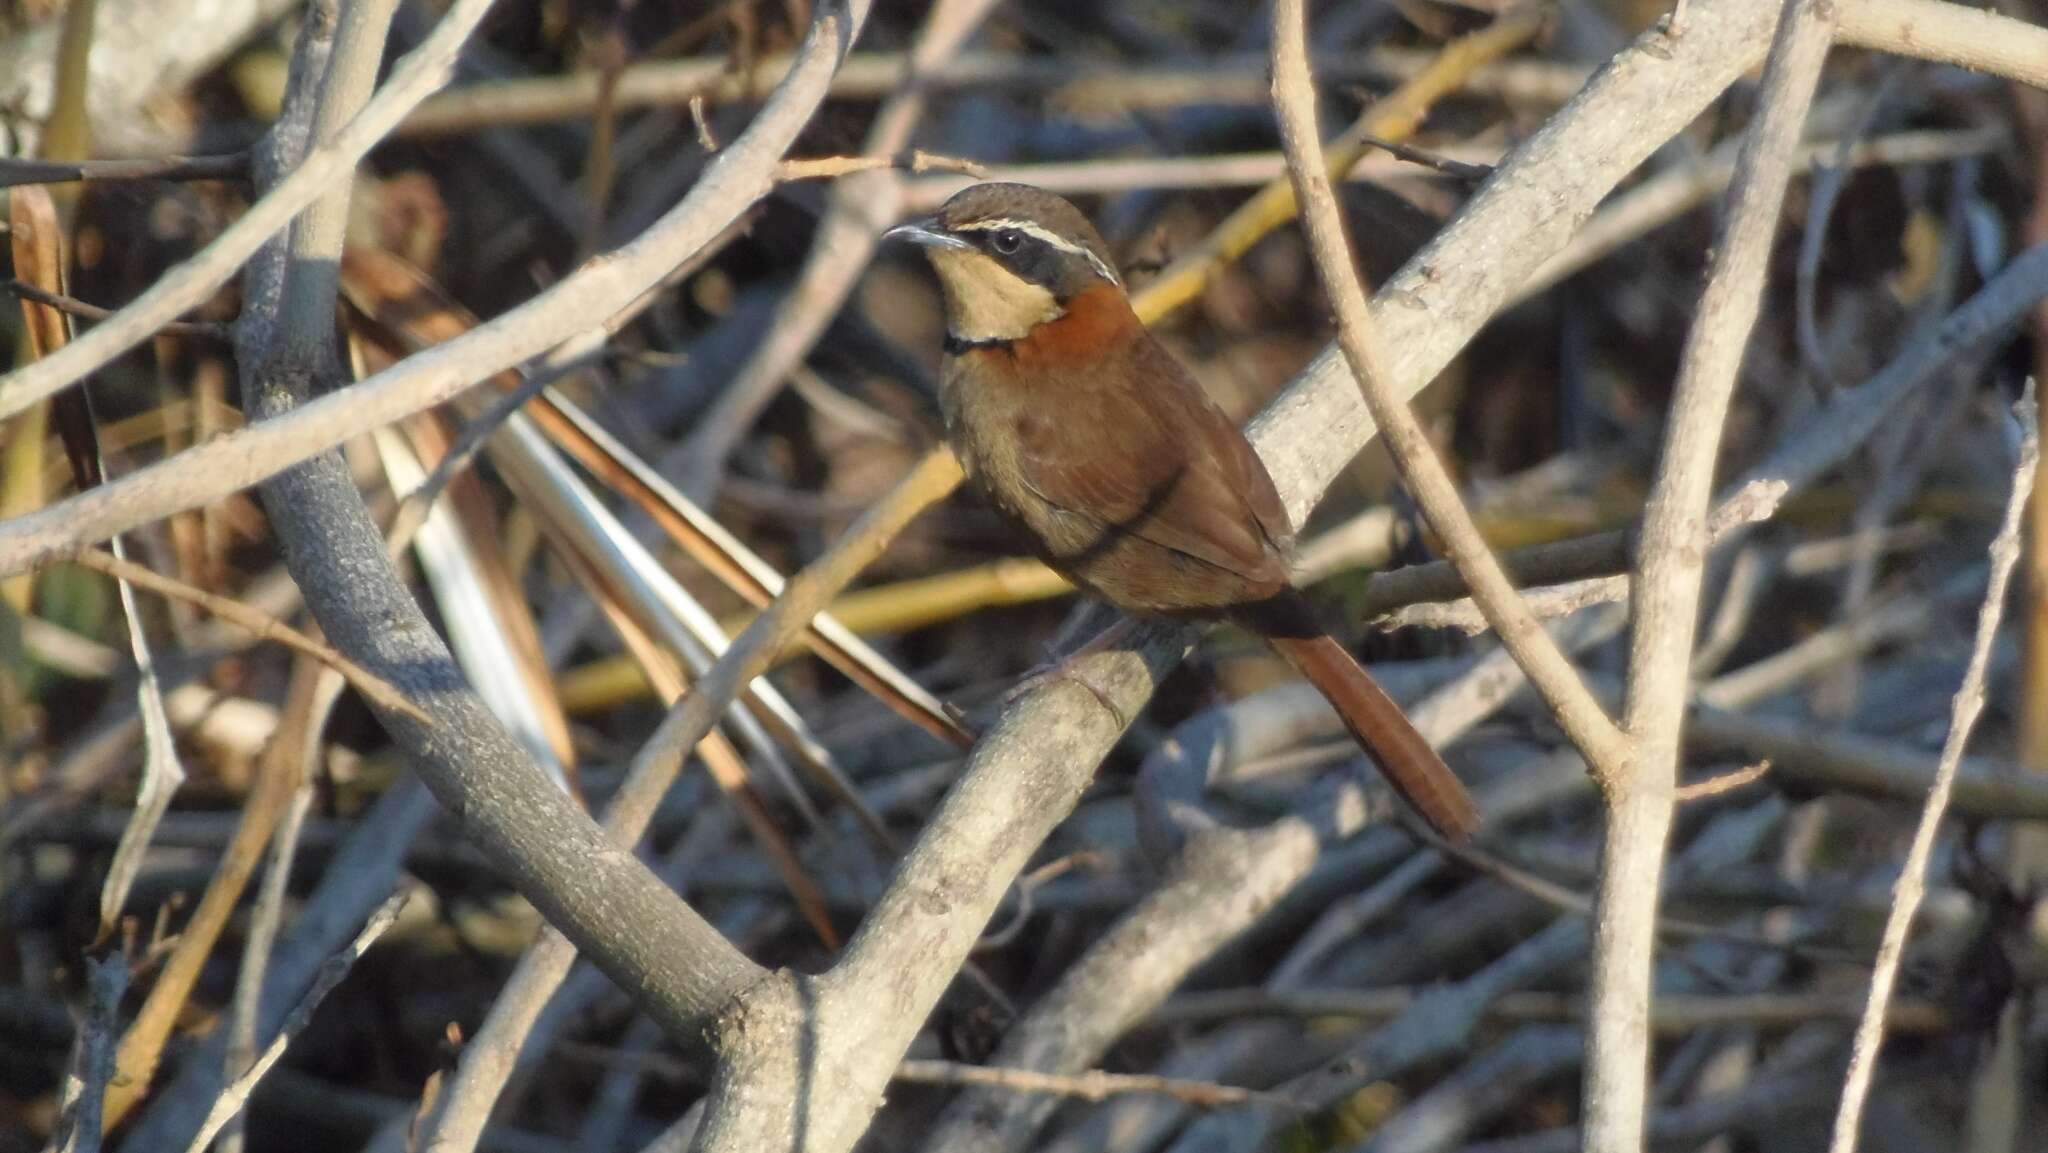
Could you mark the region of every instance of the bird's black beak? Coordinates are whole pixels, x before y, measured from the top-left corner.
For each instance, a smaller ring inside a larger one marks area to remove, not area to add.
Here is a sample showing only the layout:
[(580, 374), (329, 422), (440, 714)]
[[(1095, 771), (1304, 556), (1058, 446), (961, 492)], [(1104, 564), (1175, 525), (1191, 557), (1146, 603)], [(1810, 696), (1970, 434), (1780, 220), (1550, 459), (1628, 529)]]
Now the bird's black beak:
[(926, 218), (905, 223), (883, 233), (882, 240), (900, 240), (930, 248), (967, 249), (973, 247), (965, 241), (940, 229), (935, 218)]

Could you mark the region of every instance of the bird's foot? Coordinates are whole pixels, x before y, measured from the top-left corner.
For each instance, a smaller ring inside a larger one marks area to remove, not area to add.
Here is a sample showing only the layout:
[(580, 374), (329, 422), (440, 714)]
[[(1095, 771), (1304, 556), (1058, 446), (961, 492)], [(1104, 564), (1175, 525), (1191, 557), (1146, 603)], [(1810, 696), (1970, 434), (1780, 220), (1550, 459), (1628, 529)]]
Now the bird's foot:
[(1003, 702), (1007, 706), (1038, 689), (1060, 680), (1070, 681), (1087, 690), (1111, 714), (1119, 729), (1128, 727), (1128, 719), (1106, 690), (1080, 670), (1074, 657), (1053, 665), (1042, 666), (1030, 672), (1004, 695)]
[(1079, 666), (1085, 658), (1116, 647), (1134, 632), (1134, 622), (1126, 617), (1101, 632), (1063, 659), (1050, 660), (1029, 671), (1003, 698), (1006, 706), (1035, 690), (1057, 680), (1066, 679), (1088, 690), (1115, 720), (1119, 729), (1128, 727), (1129, 719), (1103, 686), (1094, 682)]

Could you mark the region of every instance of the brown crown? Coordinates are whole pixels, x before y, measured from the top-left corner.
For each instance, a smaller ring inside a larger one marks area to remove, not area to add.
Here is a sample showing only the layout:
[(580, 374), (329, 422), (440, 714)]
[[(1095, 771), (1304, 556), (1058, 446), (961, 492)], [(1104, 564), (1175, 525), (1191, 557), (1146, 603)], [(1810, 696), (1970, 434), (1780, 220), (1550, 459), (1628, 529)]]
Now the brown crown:
[(1089, 249), (1109, 268), (1114, 269), (1116, 264), (1107, 244), (1088, 218), (1066, 199), (1037, 187), (1016, 183), (992, 182), (969, 187), (949, 198), (939, 211), (935, 220), (942, 229), (950, 231), (978, 222), (997, 219), (1017, 219), (1029, 221)]

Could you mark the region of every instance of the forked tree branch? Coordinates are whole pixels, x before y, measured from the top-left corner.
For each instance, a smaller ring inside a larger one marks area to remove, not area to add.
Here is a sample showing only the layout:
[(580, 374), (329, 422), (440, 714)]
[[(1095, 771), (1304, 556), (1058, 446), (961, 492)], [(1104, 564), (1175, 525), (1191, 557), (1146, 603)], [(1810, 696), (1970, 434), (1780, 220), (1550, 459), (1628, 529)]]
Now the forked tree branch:
[(1649, 1067), (1648, 1008), (1664, 858), (1675, 802), (1680, 742), (1707, 546), (1708, 505), (1725, 416), (1754, 323), (1796, 146), (1833, 33), (1837, 6), (1827, 0), (1787, 0), (1764, 72), (1762, 102), (1743, 144), (1729, 196), (1728, 221), (1714, 249), (1707, 283), (1685, 348), (1669, 416), (1662, 460), (1644, 513), (1641, 548), (1633, 588), (1634, 615), (1624, 724), (1635, 744), (1635, 760), (1625, 773), (1604, 780), (1609, 817), (1598, 885), (1587, 1064), (1583, 1100), (1586, 1147), (1591, 1153), (1627, 1153), (1642, 1147)]
[[(291, 571), (336, 648), (400, 686), (434, 715), (429, 727), (385, 711), (379, 717), (434, 792), (498, 869), (561, 930), (677, 1037), (688, 1038), (719, 1005), (764, 974), (629, 853), (613, 843), (556, 788), (470, 691), (438, 638), (389, 564), (382, 541), (339, 458), (329, 453), (266, 483), (264, 496)], [(795, 65), (771, 102), (691, 194), (610, 266), (619, 308), (641, 295), (705, 237), (714, 236), (767, 187), (772, 167), (816, 108), (834, 67), (856, 33), (866, 5), (822, 5)], [(338, 234), (300, 228), (293, 235), (337, 247), (335, 252), (295, 251), (293, 265), (261, 305), (275, 320), (248, 325), (259, 372), (244, 384), (253, 411), (267, 415), (288, 411), (325, 366), (316, 350), (309, 357), (303, 329), (317, 313), (331, 316), (331, 285), (291, 286), (298, 267), (338, 259)]]

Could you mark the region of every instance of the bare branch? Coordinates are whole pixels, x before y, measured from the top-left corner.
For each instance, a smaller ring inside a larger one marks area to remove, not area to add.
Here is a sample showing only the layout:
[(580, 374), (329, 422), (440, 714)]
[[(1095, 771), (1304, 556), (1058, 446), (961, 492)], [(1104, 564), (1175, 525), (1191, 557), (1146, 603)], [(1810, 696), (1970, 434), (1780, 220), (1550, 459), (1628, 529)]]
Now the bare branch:
[[(1094, 695), (1060, 681), (1021, 698), (979, 743), (965, 771), (834, 971), (822, 978), (783, 976), (750, 988), (721, 1020), (715, 1040), (724, 1057), (706, 1112), (699, 1148), (719, 1153), (790, 1147), (800, 1131), (812, 1150), (844, 1150), (864, 1128), (894, 1064), (1037, 842), (1077, 800), (1118, 729)], [(1398, 393), (1419, 391), (1526, 276), (1557, 251), (1620, 178), (1700, 111), (1763, 53), (1775, 10), (1761, 0), (1696, 0), (1687, 34), (1673, 43), (1653, 32), (1605, 66), (1578, 97), (1509, 158), (1454, 222), (1379, 295), (1388, 306), (1380, 314)], [(1339, 355), (1326, 351), (1254, 425), (1253, 435), (1297, 523), (1374, 430)], [(1186, 649), (1189, 634), (1154, 629), (1125, 650), (1089, 657), (1083, 671), (1127, 715), (1136, 715), (1158, 677)]]
[[(1158, 1024), (1204, 1024), (1253, 1016), (1342, 1017), (1375, 1020), (1394, 1018), (1428, 994), (1428, 987), (1361, 988), (1253, 988), (1208, 990), (1181, 995), (1167, 1002), (1152, 1018)], [(1742, 1025), (1781, 1029), (1816, 1021), (1845, 1022), (1859, 1019), (1864, 1003), (1846, 997), (1821, 993), (1698, 995), (1660, 994), (1652, 1008), (1650, 1027), (1661, 1036), (1678, 1037), (1719, 1026)], [(1504, 995), (1485, 1010), (1490, 1023), (1583, 1023), (1591, 1009), (1582, 995), (1553, 992), (1525, 991)], [(1918, 999), (1894, 1003), (1893, 1028), (1918, 1035), (1939, 1034), (1954, 1026), (1948, 1008), (1935, 1001)]]
[(1838, 5), (1824, 0), (1787, 0), (1765, 69), (1761, 106), (1744, 142), (1729, 200), (1729, 210), (1682, 360), (1658, 474), (1644, 514), (1642, 545), (1633, 587), (1634, 613), (1625, 720), (1636, 754), (1624, 773), (1603, 779), (1610, 814), (1600, 870), (1592, 980), (1596, 1011), (1589, 1030), (1589, 1057), (1583, 1097), (1588, 1153), (1623, 1153), (1640, 1148), (1647, 1106), (1648, 1036), (1646, 1021), (1665, 849), (1673, 812), (1680, 744), (1707, 543), (1708, 504), (1725, 415), (1756, 314), (1794, 151), (1832, 37)]
[(53, 1149), (61, 1153), (99, 1153), (103, 1133), (103, 1106), (106, 1092), (115, 1074), (115, 1052), (120, 1030), (119, 1005), (129, 982), (128, 960), (118, 952), (88, 962), (87, 990), (88, 1001), (82, 1030), (77, 1040), (74, 1070), (66, 1077)]
[[(43, 304), (77, 318), (96, 321), (104, 320), (113, 315), (112, 311), (66, 295), (49, 291), (15, 278), (5, 284), (7, 291), (21, 298)], [(231, 334), (227, 325), (210, 322), (171, 321), (166, 323), (159, 331), (165, 334), (197, 336), (217, 340), (231, 340)]]
[(1857, 0), (1839, 5), (1837, 37), (1844, 44), (1881, 50), (1904, 56), (1947, 63), (2008, 78), (2038, 88), (2048, 88), (2048, 29), (1989, 10), (1936, 0)]
[[(852, 30), (866, 14), (866, 0), (846, 0), (844, 14), (836, 9), (782, 82), (776, 96), (740, 138), (721, 152), (686, 197), (645, 233), (616, 251), (594, 259), (550, 289), (474, 330), (412, 357), (351, 387), (300, 405), (293, 411), (206, 443), (95, 491), (6, 523), (0, 530), (0, 575), (19, 570), (59, 541), (90, 543), (116, 531), (203, 504), (254, 484), (372, 429), (447, 400), (494, 374), (589, 332), (599, 331), (774, 187), (773, 166), (807, 120)], [(401, 70), (337, 143), (352, 139), (365, 120), (386, 107), (386, 98), (406, 72)], [(116, 316), (125, 316), (158, 296), (154, 290)], [(450, 14), (466, 14), (477, 0), (463, 0)]]
[(984, 1086), (1020, 1093), (1046, 1094), (1098, 1102), (1119, 1094), (1144, 1093), (1164, 1095), (1203, 1109), (1265, 1100), (1266, 1094), (1242, 1088), (1147, 1074), (1117, 1074), (1095, 1069), (1072, 1075), (1050, 1074), (1030, 1069), (977, 1065), (935, 1060), (906, 1060), (899, 1065), (894, 1078), (901, 1082), (962, 1086)]
[[(1957, 358), (1977, 352), (2021, 322), (2048, 293), (2048, 245), (2038, 245), (2019, 254), (1924, 339), (1917, 341), (1867, 381), (1835, 396), (1730, 487), (1709, 522), (1709, 533), (1716, 546), (1735, 543), (1746, 535), (1745, 526), (1767, 518), (1772, 502), (1804, 491), (1849, 458), (1876, 432), (1908, 395), (1951, 368)], [(1516, 550), (1503, 558), (1519, 583), (1545, 584), (1623, 570), (1637, 546), (1629, 532), (1614, 531)], [(1449, 562), (1430, 562), (1375, 575), (1363, 599), (1368, 612), (1377, 616), (1417, 602), (1450, 600), (1466, 592), (1463, 581)], [(1624, 589), (1607, 582), (1598, 595), (1618, 599)], [(1456, 613), (1442, 622), (1461, 626), (1467, 617)]]
[[(557, 790), (466, 687), (434, 631), (390, 568), (385, 549), (340, 461), (330, 454), (277, 478), (265, 487), (265, 502), (306, 600), (337, 648), (405, 688), (434, 715), (431, 730), (388, 712), (380, 714), (388, 730), (502, 873), (675, 1036), (692, 1038), (703, 1017), (762, 973), (628, 852), (621, 850)], [(508, 364), (585, 332), (595, 332), (713, 236), (770, 186), (772, 166), (813, 110), (865, 11), (865, 3), (820, 6), (802, 52), (773, 100), (674, 210), (619, 255), (594, 262), (523, 308), (387, 371), (384, 378), (420, 373), (455, 392), (506, 364), (478, 367), (471, 344), (503, 341), (531, 351), (514, 352)], [(378, 393), (376, 380), (296, 408), (275, 399), (290, 390), (257, 391), (283, 413), (254, 426), (257, 433), (289, 427), (326, 408), (360, 415), (362, 400)]]

